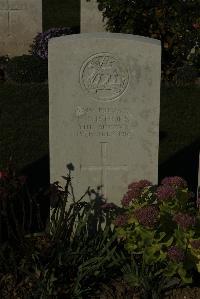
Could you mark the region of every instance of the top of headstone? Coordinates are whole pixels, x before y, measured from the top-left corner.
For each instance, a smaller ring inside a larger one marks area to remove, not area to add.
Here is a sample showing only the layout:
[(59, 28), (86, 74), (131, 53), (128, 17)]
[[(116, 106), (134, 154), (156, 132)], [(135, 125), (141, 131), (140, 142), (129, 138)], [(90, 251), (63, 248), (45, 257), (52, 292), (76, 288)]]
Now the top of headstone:
[(113, 39), (111, 38), (118, 39), (123, 39), (141, 42), (160, 46), (161, 44), (160, 40), (155, 39), (147, 37), (139, 36), (140, 35), (127, 34), (119, 33), (101, 32), (95, 32), (91, 33), (85, 33), (75, 34), (64, 36), (57, 37), (50, 39), (49, 43), (60, 41), (66, 39), (66, 36), (68, 40), (71, 39), (78, 39), (82, 38), (86, 39), (93, 38), (100, 38), (104, 39), (106, 38)]

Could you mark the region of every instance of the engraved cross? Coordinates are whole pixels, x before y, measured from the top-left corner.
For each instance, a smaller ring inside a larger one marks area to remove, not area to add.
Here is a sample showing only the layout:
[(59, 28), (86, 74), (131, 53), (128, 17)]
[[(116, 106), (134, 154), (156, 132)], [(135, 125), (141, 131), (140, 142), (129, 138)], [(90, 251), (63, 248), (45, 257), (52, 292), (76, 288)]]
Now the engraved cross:
[(111, 165), (107, 162), (108, 144), (107, 142), (101, 142), (100, 145), (101, 146), (100, 149), (101, 160), (100, 165), (82, 166), (81, 165), (81, 170), (95, 171), (98, 170), (100, 171), (100, 175), (99, 184), (103, 186), (104, 192), (103, 192), (105, 197), (107, 197), (108, 187), (108, 176), (107, 178), (108, 171), (116, 171), (120, 172), (120, 170), (126, 171), (128, 170), (128, 166), (127, 165), (115, 166)]
[(7, 0), (6, 5), (6, 7), (0, 8), (0, 11), (4, 11), (7, 12), (7, 16), (8, 32), (8, 36), (12, 35), (11, 34), (10, 25), (11, 14), (12, 12), (21, 11), (24, 9), (22, 8), (12, 8), (10, 4), (10, 0)]

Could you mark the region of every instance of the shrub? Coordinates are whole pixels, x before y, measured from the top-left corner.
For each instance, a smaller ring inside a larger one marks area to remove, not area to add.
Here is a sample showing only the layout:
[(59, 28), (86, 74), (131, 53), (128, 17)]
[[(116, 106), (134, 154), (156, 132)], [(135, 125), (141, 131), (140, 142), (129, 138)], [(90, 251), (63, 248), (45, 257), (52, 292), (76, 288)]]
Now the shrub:
[[(192, 283), (192, 277), (194, 273), (200, 272), (200, 216), (194, 201), (193, 195), (188, 190), (186, 181), (179, 177), (171, 177), (163, 179), (160, 186), (153, 185), (148, 181), (144, 180), (130, 184), (127, 192), (124, 196), (121, 202), (125, 211), (114, 220), (118, 235), (122, 241), (127, 251), (131, 254), (135, 264), (133, 271), (126, 275), (129, 282), (133, 285), (143, 287), (144, 299), (146, 294), (151, 293), (153, 299), (155, 294), (159, 294), (164, 286), (177, 281), (187, 284)], [(161, 283), (156, 284), (156, 280)]]
[(200, 47), (196, 47), (192, 49), (188, 56), (188, 58), (187, 58), (189, 63), (195, 66), (198, 76), (199, 78), (200, 76)]
[(178, 67), (175, 75), (173, 79), (173, 80), (177, 86), (184, 86), (193, 83), (194, 81), (198, 76), (198, 72), (192, 65), (186, 64), (181, 67)]
[[(59, 186), (58, 181), (51, 185), (50, 193), (52, 213), (51, 220), (48, 231), (37, 234), (24, 234), (22, 229), (19, 229), (21, 238), (13, 236), (8, 241), (1, 244), (0, 251), (0, 296), (6, 298), (13, 298), (16, 296), (22, 298), (26, 298), (34, 294), (35, 298), (50, 298), (51, 296), (57, 298), (92, 298), (92, 294), (96, 293), (99, 285), (104, 282), (106, 284), (119, 273), (124, 260), (122, 256), (118, 254), (118, 246), (117, 236), (113, 228), (111, 228), (111, 213), (104, 207), (100, 207), (106, 203), (98, 191), (88, 189), (84, 195), (78, 200), (74, 200), (71, 173), (73, 170), (73, 165), (69, 163), (67, 176), (63, 177), (66, 181), (66, 186), (63, 188)], [(0, 204), (3, 200), (6, 205), (10, 204), (11, 198), (8, 194), (8, 190), (12, 187), (13, 198), (18, 198), (15, 192), (18, 182), (24, 182), (23, 178), (12, 181), (8, 172), (1, 171), (0, 174), (0, 182), (4, 189), (3, 193), (5, 198), (0, 197)], [(19, 208), (23, 208), (23, 205), (19, 204)], [(8, 222), (12, 219), (9, 216)]]
[(145, 36), (161, 40), (162, 50), (162, 80), (172, 80), (176, 72), (177, 68), (182, 66), (187, 59), (187, 57), (191, 49), (196, 46), (199, 47), (200, 37), (199, 15), (200, 7), (200, 2), (197, 0), (182, 1), (176, 0), (160, 0), (156, 1), (138, 0), (133, 1), (127, 0), (97, 0), (99, 9), (103, 12), (103, 16), (107, 19), (107, 29), (112, 32), (117, 32), (128, 33)]
[(42, 33), (40, 33), (34, 38), (33, 43), (31, 46), (31, 50), (30, 52), (31, 54), (41, 58), (41, 59), (45, 59), (44, 60), (48, 58), (48, 42), (50, 38), (57, 37), (72, 34), (73, 32), (71, 28), (67, 27), (62, 27), (64, 28), (52, 28)]
[(7, 74), (8, 78), (18, 83), (24, 83), (37, 82), (39, 83), (44, 81), (47, 80), (48, 76), (48, 67), (47, 62), (37, 57), (36, 57), (29, 55), (21, 55), (23, 56), (19, 56), (11, 58), (8, 63), (6, 69)]

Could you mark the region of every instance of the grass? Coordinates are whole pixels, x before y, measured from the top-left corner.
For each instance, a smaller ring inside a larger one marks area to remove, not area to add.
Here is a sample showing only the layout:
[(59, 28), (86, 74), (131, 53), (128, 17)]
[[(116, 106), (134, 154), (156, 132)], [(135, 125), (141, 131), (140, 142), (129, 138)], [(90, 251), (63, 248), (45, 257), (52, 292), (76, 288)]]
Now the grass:
[(200, 123), (199, 119), (200, 113), (199, 97), (200, 93), (200, 86), (193, 86), (189, 88), (171, 88), (162, 88), (161, 91), (160, 123), (160, 130), (166, 133), (166, 138), (160, 141), (160, 153), (159, 162), (162, 163), (169, 159), (171, 156), (180, 151), (194, 142), (199, 139), (200, 135)]
[[(48, 136), (48, 86), (45, 84), (33, 84), (15, 85), (3, 82), (0, 86), (0, 125), (3, 129), (0, 136), (0, 168), (4, 168), (8, 160), (10, 155), (12, 155), (18, 169), (22, 168), (48, 154), (49, 149)], [(160, 140), (159, 164), (165, 162), (176, 153), (188, 146), (200, 137), (200, 124), (199, 117), (200, 113), (199, 96), (200, 87), (196, 86), (189, 88), (161, 88), (161, 95), (160, 131), (165, 133), (166, 137)]]
[(5, 83), (0, 85), (0, 127), (2, 128), (0, 138), (0, 168), (4, 168), (10, 156), (12, 156), (17, 168), (18, 169), (36, 160), (45, 153), (48, 153), (48, 89), (47, 85), (41, 84), (25, 84), (22, 86)]
[[(8, 83), (0, 83), (0, 126), (1, 130), (0, 139), (0, 169), (5, 167), (10, 155), (12, 155), (18, 170), (29, 164), (34, 162), (48, 154), (49, 150), (48, 135), (48, 87), (44, 84), (35, 84), (15, 85)], [(161, 88), (161, 95), (160, 132), (164, 133), (164, 137), (160, 139), (159, 160), (159, 165), (167, 161), (178, 152), (189, 146), (198, 140), (200, 136), (200, 124), (199, 117), (200, 113), (199, 96), (200, 87), (196, 86), (188, 88)], [(43, 29), (46, 30), (53, 27), (67, 26), (79, 28), (80, 20), (80, 0), (43, 0)]]

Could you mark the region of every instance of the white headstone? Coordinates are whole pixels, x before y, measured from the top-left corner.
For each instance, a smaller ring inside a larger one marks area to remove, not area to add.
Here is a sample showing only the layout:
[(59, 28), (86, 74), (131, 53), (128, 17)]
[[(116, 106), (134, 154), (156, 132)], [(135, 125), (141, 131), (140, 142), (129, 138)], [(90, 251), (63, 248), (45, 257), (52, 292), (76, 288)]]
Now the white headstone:
[(80, 28), (81, 33), (98, 32), (104, 32), (106, 31), (105, 26), (104, 28), (105, 22), (103, 21), (103, 17), (102, 14), (98, 9), (98, 4), (96, 0), (81, 0), (81, 30)]
[(7, 55), (12, 56), (16, 56), (28, 53), (30, 45), (37, 33), (42, 31), (42, 0), (0, 0), (0, 56)]
[(108, 200), (119, 204), (128, 184), (139, 179), (147, 179), (157, 184), (158, 176), (159, 119), (160, 103), (161, 49), (160, 41), (132, 35), (105, 33), (91, 33), (62, 37), (51, 39), (49, 46), (49, 84), (50, 106), (49, 116), (50, 142), (50, 174), (51, 182), (58, 181), (65, 183), (61, 176), (66, 174), (66, 164), (71, 162), (75, 165), (74, 180), (75, 195), (79, 197), (85, 192), (88, 186), (95, 188), (103, 184), (103, 193)]

